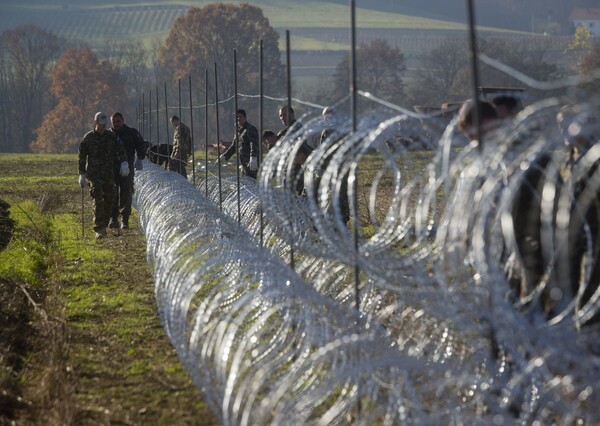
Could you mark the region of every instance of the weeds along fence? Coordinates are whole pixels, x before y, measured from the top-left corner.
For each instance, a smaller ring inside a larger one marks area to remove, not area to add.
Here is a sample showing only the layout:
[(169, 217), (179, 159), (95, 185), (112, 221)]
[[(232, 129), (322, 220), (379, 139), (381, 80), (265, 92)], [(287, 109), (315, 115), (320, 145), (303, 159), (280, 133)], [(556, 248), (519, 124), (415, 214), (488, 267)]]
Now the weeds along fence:
[[(154, 270), (156, 296), (165, 330), (193, 379), (224, 424), (392, 424), (563, 423), (598, 423), (598, 331), (592, 324), (599, 307), (594, 261), (583, 262), (576, 289), (570, 274), (573, 257), (594, 259), (595, 239), (591, 223), (581, 228), (588, 246), (581, 252), (569, 242), (569, 227), (593, 202), (577, 188), (583, 175), (589, 192), (596, 194), (599, 179), (594, 165), (600, 156), (596, 145), (563, 175), (569, 155), (557, 116), (580, 127), (580, 134), (597, 135), (597, 124), (589, 118), (599, 105), (584, 99), (553, 98), (534, 101), (511, 122), (498, 127), (479, 147), (466, 145), (453, 120), (448, 124), (439, 117), (419, 115), (385, 104), (367, 93), (359, 93), (364, 102), (373, 102), (372, 113), (362, 115), (353, 133), (350, 118), (339, 116), (334, 134), (313, 152), (304, 166), (305, 197), (295, 193), (291, 170), (299, 145), (327, 126), (317, 114), (302, 116), (302, 125), (263, 157), (257, 180), (239, 176), (237, 166), (207, 159), (194, 163), (196, 183), (150, 163), (137, 175), (135, 200), (148, 241), (148, 259)], [(518, 297), (510, 271), (517, 271), (519, 223), (513, 214), (520, 192), (530, 173), (539, 169), (543, 159), (545, 184), (530, 194), (546, 202), (527, 226), (537, 226), (545, 272), (525, 298)], [(359, 183), (347, 186), (354, 214), (348, 225), (342, 220), (340, 200), (344, 181)], [(552, 312), (541, 311), (545, 291), (555, 294)], [(359, 311), (354, 308), (354, 271), (359, 268)]]

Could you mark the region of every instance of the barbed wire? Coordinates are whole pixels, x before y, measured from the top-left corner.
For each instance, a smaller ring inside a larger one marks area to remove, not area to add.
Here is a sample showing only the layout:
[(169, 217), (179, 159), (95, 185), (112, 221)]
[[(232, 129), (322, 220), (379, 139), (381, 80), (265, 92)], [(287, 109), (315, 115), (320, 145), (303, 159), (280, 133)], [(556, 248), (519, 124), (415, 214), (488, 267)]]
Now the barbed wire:
[[(192, 106), (186, 105), (167, 107), (162, 107), (154, 108), (151, 110), (145, 111), (145, 114), (149, 114), (158, 112), (162, 112), (174, 109), (181, 109), (186, 111), (200, 109), (204, 109), (208, 107), (215, 107), (217, 104), (216, 102), (209, 102), (200, 105)], [(326, 107), (322, 105), (296, 98), (292, 98), (292, 101), (296, 104), (310, 107), (320, 111)], [(281, 103), (288, 102), (286, 98), (272, 96), (266, 95), (262, 95), (262, 98), (267, 100), (281, 102)], [(261, 97), (260, 95), (256, 94), (255, 95), (251, 94), (238, 93), (237, 96), (242, 98), (257, 99)], [(231, 95), (231, 96), (222, 100), (218, 100), (218, 105), (222, 105), (230, 103), (235, 99), (235, 95)]]
[[(598, 100), (569, 97), (541, 99), (528, 105), (514, 118), (500, 123), (485, 136), (485, 144), (469, 143), (457, 128), (457, 117), (447, 121), (441, 115), (413, 114), (365, 92), (358, 93), (373, 104), (352, 133), (350, 119), (341, 115), (332, 123), (311, 112), (264, 157), (257, 180), (241, 176), (238, 187), (236, 168), (229, 164), (207, 161), (193, 165), (209, 177), (195, 184), (150, 164), (136, 176), (136, 203), (148, 241), (148, 256), (154, 272), (157, 299), (164, 327), (190, 374), (224, 424), (374, 424), (470, 424), (597, 423), (598, 416), (600, 365), (597, 318), (600, 314), (597, 264), (600, 211), (595, 204), (600, 184), (597, 111)], [(318, 138), (326, 128), (329, 132), (300, 169), (293, 167), (302, 145)], [(357, 265), (360, 271), (360, 311), (353, 309), (353, 273)], [(359, 225), (358, 251), (354, 249), (351, 227)], [(299, 172), (303, 175), (302, 195), (297, 190)]]

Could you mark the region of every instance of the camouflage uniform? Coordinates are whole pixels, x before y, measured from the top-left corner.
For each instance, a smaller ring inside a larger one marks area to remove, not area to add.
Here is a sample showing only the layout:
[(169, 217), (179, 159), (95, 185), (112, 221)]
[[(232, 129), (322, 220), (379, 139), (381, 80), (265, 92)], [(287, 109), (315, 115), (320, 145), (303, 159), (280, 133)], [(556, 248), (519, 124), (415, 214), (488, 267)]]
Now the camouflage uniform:
[(173, 149), (169, 163), (169, 170), (177, 172), (187, 178), (186, 164), (188, 158), (191, 153), (192, 147), (191, 135), (189, 127), (180, 122), (178, 126), (176, 127), (174, 132)]
[(137, 158), (141, 160), (145, 159), (144, 141), (137, 129), (123, 125), (120, 130), (111, 129), (118, 137), (122, 141), (127, 157), (130, 172), (128, 176), (124, 177), (117, 172), (115, 178), (116, 182), (115, 195), (113, 202), (112, 217), (113, 222), (117, 222), (120, 213), (124, 224), (128, 224), (128, 220), (131, 213), (132, 197), (134, 190), (134, 162), (137, 154)]
[(253, 178), (257, 178), (257, 171), (250, 170), (248, 166), (251, 157), (258, 157), (258, 130), (254, 126), (247, 122), (242, 127), (237, 129), (237, 138), (233, 137), (234, 138), (233, 142), (223, 154), (224, 158), (228, 161), (237, 151), (237, 140), (238, 138), (240, 142), (240, 163), (243, 169), (245, 175)]
[(128, 160), (122, 143), (116, 135), (108, 130), (101, 134), (93, 130), (84, 135), (79, 147), (79, 157), (78, 166), (80, 175), (85, 175), (89, 183), (91, 196), (94, 200), (94, 231), (98, 232), (103, 231), (107, 228), (112, 212), (112, 206), (115, 190), (115, 169), (124, 161)]

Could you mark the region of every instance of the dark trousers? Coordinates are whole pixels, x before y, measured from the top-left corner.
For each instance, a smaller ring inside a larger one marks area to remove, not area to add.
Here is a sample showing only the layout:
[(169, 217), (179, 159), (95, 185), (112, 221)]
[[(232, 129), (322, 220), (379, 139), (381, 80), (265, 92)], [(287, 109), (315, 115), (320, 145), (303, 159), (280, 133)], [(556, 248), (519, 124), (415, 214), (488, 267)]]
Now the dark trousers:
[(186, 164), (185, 161), (181, 161), (178, 159), (170, 158), (169, 161), (169, 165), (168, 167), (170, 171), (174, 171), (181, 174), (182, 175), (187, 178)]
[(132, 167), (129, 175), (125, 177), (119, 176), (116, 179), (115, 192), (113, 201), (112, 218), (116, 222), (120, 213), (125, 223), (131, 214), (132, 202), (132, 198), (134, 190), (134, 176), (133, 169)]
[(245, 164), (241, 167), (243, 168), (243, 172), (242, 175), (255, 179), (257, 178), (257, 171), (253, 171)]
[(93, 213), (94, 215), (94, 231), (97, 232), (107, 228), (112, 212), (115, 188), (114, 182), (110, 181), (91, 181), (90, 186), (90, 194), (94, 201)]

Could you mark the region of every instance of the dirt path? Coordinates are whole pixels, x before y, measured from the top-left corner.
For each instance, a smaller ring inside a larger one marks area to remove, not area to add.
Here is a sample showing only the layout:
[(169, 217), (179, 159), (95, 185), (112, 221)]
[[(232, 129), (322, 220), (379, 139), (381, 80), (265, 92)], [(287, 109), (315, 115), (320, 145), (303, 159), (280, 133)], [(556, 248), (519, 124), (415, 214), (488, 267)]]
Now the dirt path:
[[(112, 270), (92, 279), (85, 274), (67, 273), (61, 287), (66, 305), (69, 355), (67, 361), (73, 384), (73, 399), (78, 410), (74, 415), (74, 423), (79, 425), (118, 424), (152, 425), (208, 425), (217, 424), (213, 415), (203, 403), (201, 393), (188, 379), (158, 319), (152, 281), (146, 263), (144, 239), (136, 221), (128, 232), (123, 231), (120, 236), (111, 236), (97, 245), (118, 255), (105, 266)], [(78, 258), (69, 260), (65, 270), (77, 271), (86, 260)], [(87, 297), (89, 302), (74, 309), (69, 308), (69, 301)]]

